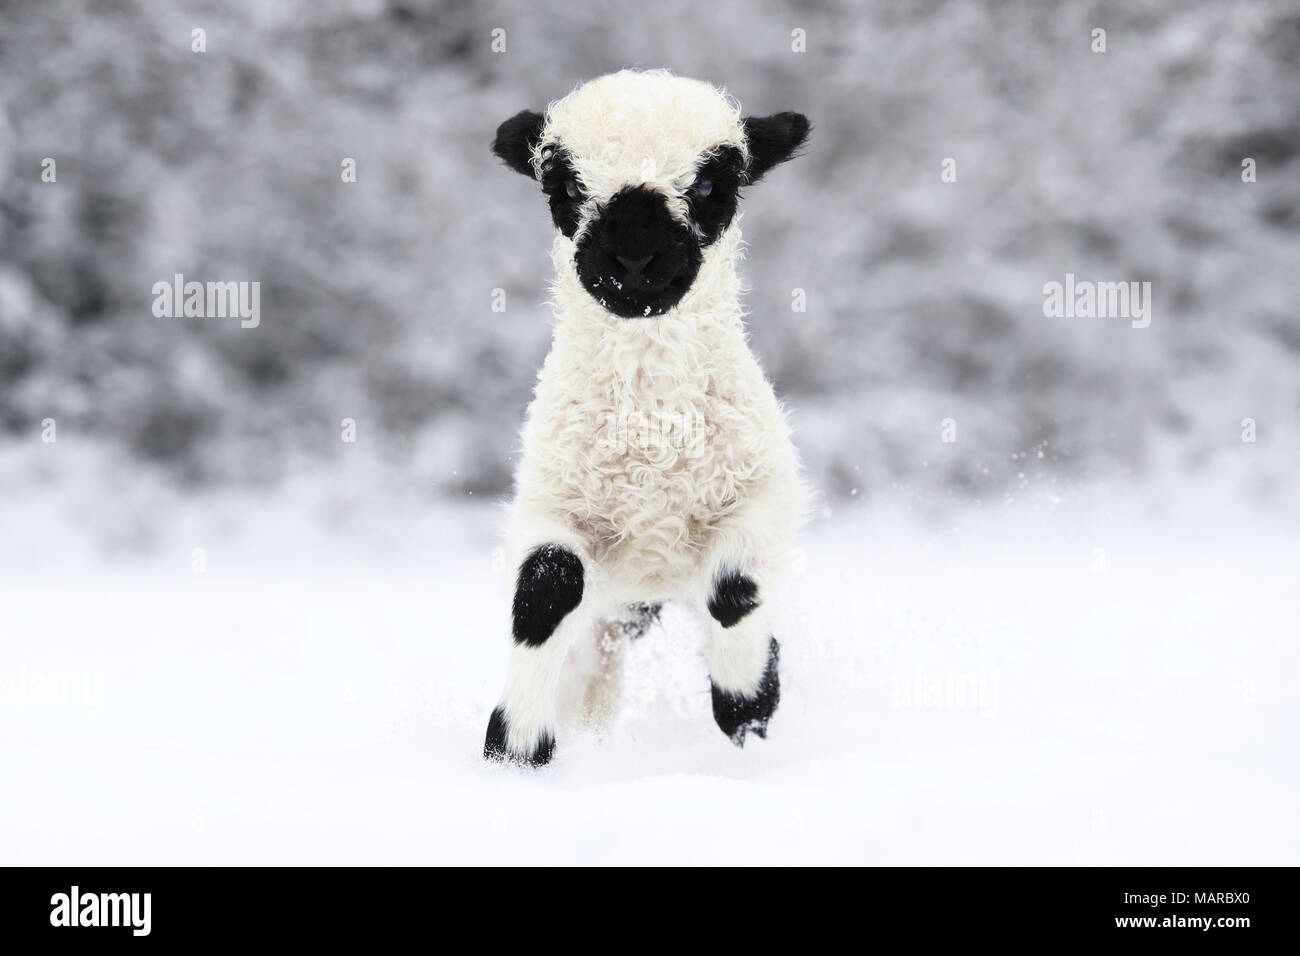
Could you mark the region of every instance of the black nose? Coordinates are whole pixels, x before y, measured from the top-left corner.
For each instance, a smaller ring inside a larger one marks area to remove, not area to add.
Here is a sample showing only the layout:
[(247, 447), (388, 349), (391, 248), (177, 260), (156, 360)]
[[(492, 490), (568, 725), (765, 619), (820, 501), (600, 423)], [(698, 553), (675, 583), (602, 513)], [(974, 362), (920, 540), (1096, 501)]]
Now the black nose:
[(653, 255), (635, 259), (622, 256), (616, 257), (619, 262), (627, 271), (630, 275), (635, 276), (642, 272), (647, 265), (651, 262), (654, 256)]

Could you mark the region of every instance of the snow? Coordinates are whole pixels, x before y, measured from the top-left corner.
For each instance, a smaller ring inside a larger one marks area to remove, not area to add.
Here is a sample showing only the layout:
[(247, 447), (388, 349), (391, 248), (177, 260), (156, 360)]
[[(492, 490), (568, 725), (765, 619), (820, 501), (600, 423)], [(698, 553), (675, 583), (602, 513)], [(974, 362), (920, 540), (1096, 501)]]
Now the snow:
[[(0, 555), (4, 666), (0, 667), (0, 857), (6, 864), (493, 863), (1295, 864), (1300, 787), (1294, 582), (1300, 554), (1295, 524), (1239, 505), (1209, 507), (1206, 489), (1055, 494), (925, 516), (889, 499), (836, 504), (807, 530), (778, 610), (784, 698), (768, 737), (736, 750), (712, 724), (698, 628), (675, 606), (629, 652), (624, 711), (606, 737), (563, 736), (553, 765), (538, 773), (482, 763), (483, 729), (503, 681), (509, 603), (494, 556), (497, 509), (306, 493), (298, 486), (274, 495), (159, 496), (152, 529), (135, 541), (97, 538), (79, 525), (77, 497), (59, 489), (6, 498), (0, 517), (11, 536)], [(191, 570), (200, 546), (207, 570)]]

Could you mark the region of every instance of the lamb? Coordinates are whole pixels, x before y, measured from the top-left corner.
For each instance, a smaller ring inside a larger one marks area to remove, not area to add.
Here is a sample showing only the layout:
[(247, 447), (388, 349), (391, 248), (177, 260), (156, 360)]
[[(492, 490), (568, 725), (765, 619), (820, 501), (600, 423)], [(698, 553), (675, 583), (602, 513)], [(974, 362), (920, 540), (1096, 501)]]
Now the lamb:
[(746, 341), (737, 265), (743, 253), (737, 208), (739, 191), (794, 155), (809, 135), (809, 120), (795, 112), (744, 118), (735, 100), (710, 84), (657, 71), (625, 70), (587, 82), (540, 113), (524, 110), (500, 125), (492, 149), (510, 168), (539, 181), (557, 230), (552, 249), (554, 337), (527, 413), (506, 534), (506, 565), (513, 574), (513, 641), (504, 694), (489, 720), (483, 756), (537, 767), (552, 759), (558, 727), (575, 719), (609, 718), (621, 642), (645, 627), (663, 601), (680, 601), (698, 611), (710, 634), (706, 652), (715, 721), (741, 747), (750, 733), (763, 738), (779, 699), (778, 644), (772, 632), (767, 601), (789, 559), (807, 499), (784, 411)]

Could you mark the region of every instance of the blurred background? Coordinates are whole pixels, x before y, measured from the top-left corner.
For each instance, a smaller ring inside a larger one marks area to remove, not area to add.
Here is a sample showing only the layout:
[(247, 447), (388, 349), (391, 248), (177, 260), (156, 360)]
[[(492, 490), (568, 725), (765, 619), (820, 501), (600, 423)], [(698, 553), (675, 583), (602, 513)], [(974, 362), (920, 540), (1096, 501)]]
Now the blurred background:
[[(744, 204), (752, 343), (789, 405), (811, 478), (827, 502), (888, 492), (928, 507), (1032, 492), (1060, 496), (1088, 481), (1219, 477), (1226, 492), (1269, 504), (1288, 496), (1300, 442), (1300, 159), (1300, 10), (1284, 0), (1046, 5), (997, 2), (635, 4), (596, 15), (565, 4), (439, 0), (241, 0), (179, 4), (134, 0), (7, 0), (0, 18), (0, 464), (9, 492), (71, 480), (39, 439), (49, 417), (79, 474), (102, 469), (119, 495), (141, 482), (165, 489), (269, 488), (297, 476), (352, 475), (363, 457), (367, 489), (449, 499), (508, 495), (517, 430), (548, 340), (549, 219), (538, 189), (500, 165), (486, 149), (498, 122), (524, 107), (539, 109), (586, 78), (626, 66), (662, 67), (724, 85), (752, 113), (800, 109), (816, 124), (810, 150), (750, 192)], [(261, 281), (261, 327), (241, 330), (237, 321), (155, 318), (152, 285), (178, 273), (195, 280)], [(1042, 286), (1070, 272), (1081, 279), (1152, 282), (1152, 322), (1044, 318)], [(356, 445), (339, 440), (343, 417), (357, 421)], [(1242, 443), (1242, 418), (1257, 421), (1257, 443)], [(1243, 158), (1257, 161), (1257, 183), (1242, 183)], [(43, 158), (57, 160), (57, 182), (41, 181)], [(357, 182), (341, 181), (342, 159), (356, 159)], [(957, 442), (940, 442), (942, 419), (956, 422)], [(944, 159), (956, 160), (957, 182), (940, 181)], [(1096, 26), (1107, 30), (1105, 54), (1091, 50)], [(805, 290), (807, 312), (791, 311), (793, 289)], [(191, 50), (194, 28), (206, 30), (206, 53)], [(496, 288), (507, 292), (505, 313), (491, 310)]]

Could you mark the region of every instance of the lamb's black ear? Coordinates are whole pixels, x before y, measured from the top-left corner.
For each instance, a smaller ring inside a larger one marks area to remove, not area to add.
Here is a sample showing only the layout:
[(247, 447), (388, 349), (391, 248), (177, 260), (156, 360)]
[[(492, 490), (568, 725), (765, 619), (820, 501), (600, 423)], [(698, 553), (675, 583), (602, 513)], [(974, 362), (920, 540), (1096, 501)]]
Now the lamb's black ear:
[(531, 163), (531, 154), (540, 138), (544, 121), (542, 114), (528, 110), (524, 110), (499, 125), (491, 150), (512, 169), (531, 178), (535, 175)]
[(796, 151), (806, 140), (810, 130), (810, 123), (805, 115), (787, 111), (764, 117), (748, 117), (743, 120), (750, 153), (750, 160), (747, 170), (747, 180), (751, 183), (758, 181), (764, 174), (777, 165), (793, 157)]

